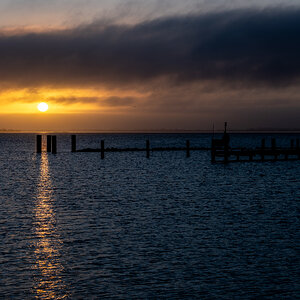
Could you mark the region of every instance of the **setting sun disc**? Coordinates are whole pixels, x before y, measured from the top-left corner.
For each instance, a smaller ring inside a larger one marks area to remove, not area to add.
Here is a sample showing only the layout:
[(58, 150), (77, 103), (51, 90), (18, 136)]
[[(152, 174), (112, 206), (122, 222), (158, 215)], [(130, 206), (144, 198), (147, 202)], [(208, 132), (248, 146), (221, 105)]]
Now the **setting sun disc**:
[(46, 103), (42, 102), (43, 103), (39, 103), (38, 106), (37, 105), (39, 111), (44, 112), (48, 110), (48, 105)]

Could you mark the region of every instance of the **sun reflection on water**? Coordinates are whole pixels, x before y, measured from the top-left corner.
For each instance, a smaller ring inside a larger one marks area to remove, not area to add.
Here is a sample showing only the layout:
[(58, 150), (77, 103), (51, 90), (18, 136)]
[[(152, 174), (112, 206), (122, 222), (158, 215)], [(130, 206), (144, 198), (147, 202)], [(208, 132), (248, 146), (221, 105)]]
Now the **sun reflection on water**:
[(35, 217), (34, 228), (36, 239), (34, 252), (35, 256), (35, 268), (37, 277), (36, 278), (34, 287), (36, 298), (41, 299), (63, 299), (67, 297), (65, 284), (62, 278), (63, 267), (60, 258), (60, 254), (62, 247), (62, 243), (56, 227), (56, 219), (55, 212), (53, 209), (53, 191), (50, 173), (47, 153), (42, 153), (41, 155), (40, 174), (38, 188), (38, 193), (35, 206)]

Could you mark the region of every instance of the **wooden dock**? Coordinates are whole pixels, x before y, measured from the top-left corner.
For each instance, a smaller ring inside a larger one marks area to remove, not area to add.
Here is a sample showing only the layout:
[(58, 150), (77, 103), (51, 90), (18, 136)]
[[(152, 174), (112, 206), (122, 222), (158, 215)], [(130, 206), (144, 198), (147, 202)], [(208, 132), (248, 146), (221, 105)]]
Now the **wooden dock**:
[(225, 123), (225, 128), (224, 133), (222, 139), (212, 139), (211, 150), (211, 163), (219, 163), (244, 162), (252, 162), (279, 161), (283, 161), (300, 160), (300, 154), (299, 139), (296, 140), (296, 146), (293, 139), (291, 141), (290, 146), (285, 148), (276, 146), (276, 139), (272, 139), (270, 147), (266, 147), (265, 139), (262, 139), (260, 147), (252, 148), (230, 148), (230, 138), (227, 132), (227, 123)]
[[(211, 147), (191, 147), (189, 139), (182, 147), (150, 147), (150, 141), (146, 139), (145, 148), (131, 147), (123, 148), (109, 147), (105, 147), (105, 141), (101, 139), (99, 148), (93, 148), (77, 149), (76, 139), (76, 135), (71, 136), (71, 153), (82, 152), (99, 152), (101, 155), (101, 159), (105, 159), (105, 153), (128, 152), (144, 152), (147, 158), (150, 158), (150, 153), (165, 151), (183, 151), (186, 153), (186, 157), (190, 157), (191, 151), (211, 151), (211, 163), (218, 163), (245, 162), (283, 161), (300, 160), (300, 154), (299, 139), (291, 140), (290, 146), (285, 148), (276, 146), (276, 139), (272, 139), (270, 147), (266, 147), (265, 139), (262, 139), (260, 146), (255, 148), (234, 148), (230, 147), (230, 137), (227, 131), (227, 123), (225, 123), (225, 130), (221, 139), (212, 138)], [(51, 152), (53, 154), (57, 154), (57, 141), (56, 136), (50, 136), (48, 135), (46, 140), (47, 142), (47, 152)], [(42, 145), (43, 137), (40, 135), (36, 135), (36, 153), (42, 153)]]
[(222, 163), (241, 162), (245, 161), (249, 162), (260, 161), (281, 161), (296, 160), (300, 160), (300, 149), (298, 148), (293, 149), (289, 148), (275, 148), (277, 149), (268, 148), (244, 149), (240, 149), (237, 148), (233, 149), (224, 150), (216, 149), (211, 149), (211, 159), (212, 163)]
[[(110, 147), (105, 147), (105, 141), (103, 140), (100, 141), (100, 148), (91, 148), (77, 149), (77, 139), (76, 135), (71, 135), (71, 153), (88, 152), (99, 152), (101, 155), (101, 159), (104, 159), (106, 153), (129, 152), (145, 152), (147, 158), (150, 158), (150, 153), (156, 152), (169, 151), (182, 151), (186, 152), (186, 157), (190, 157), (190, 151), (209, 151), (210, 147), (190, 147), (190, 141), (187, 139), (185, 145), (181, 147), (150, 147), (150, 141), (146, 140), (145, 144), (145, 148), (133, 147), (122, 148)], [(47, 152), (52, 152), (52, 154), (57, 154), (57, 147), (56, 136), (50, 136), (48, 135), (46, 140), (47, 144)], [(42, 145), (43, 137), (40, 135), (36, 135), (36, 152), (41, 154), (42, 150)]]
[(149, 158), (150, 157), (150, 153), (157, 152), (183, 151), (186, 152), (186, 157), (190, 157), (190, 152), (193, 151), (208, 151), (211, 149), (207, 147), (190, 147), (190, 140), (186, 141), (186, 147), (150, 147), (150, 142), (146, 140), (146, 147), (144, 148), (132, 147), (123, 148), (109, 147), (105, 148), (105, 147), (101, 145), (101, 148), (90, 148), (80, 149), (72, 152), (99, 152), (101, 153), (101, 157), (103, 160), (104, 156), (104, 153), (108, 153), (127, 152), (144, 152), (146, 153), (146, 157)]

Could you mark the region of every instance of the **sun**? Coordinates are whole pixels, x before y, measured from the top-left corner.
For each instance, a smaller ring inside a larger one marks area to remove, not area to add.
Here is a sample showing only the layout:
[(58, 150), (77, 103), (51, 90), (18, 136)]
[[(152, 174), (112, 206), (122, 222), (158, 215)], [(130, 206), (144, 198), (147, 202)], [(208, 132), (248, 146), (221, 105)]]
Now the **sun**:
[(42, 102), (40, 103), (39, 103), (37, 107), (39, 111), (44, 112), (46, 112), (48, 109), (48, 105), (46, 103)]

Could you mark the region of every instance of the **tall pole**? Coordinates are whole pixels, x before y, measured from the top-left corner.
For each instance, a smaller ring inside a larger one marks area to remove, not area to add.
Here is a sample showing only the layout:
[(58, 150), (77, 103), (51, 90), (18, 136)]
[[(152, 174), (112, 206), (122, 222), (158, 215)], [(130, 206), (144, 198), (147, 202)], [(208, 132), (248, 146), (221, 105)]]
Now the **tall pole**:
[(150, 142), (148, 139), (146, 142), (146, 157), (149, 158), (150, 158)]
[(42, 135), (37, 135), (36, 138), (36, 151), (37, 153), (41, 153), (42, 151)]
[(104, 153), (105, 149), (104, 148), (104, 140), (101, 140), (101, 159), (104, 159)]
[(56, 136), (52, 136), (52, 154), (56, 154), (57, 152), (57, 140)]
[(47, 152), (51, 152), (52, 146), (51, 145), (53, 144), (51, 143), (52, 141), (51, 135), (47, 135)]
[(186, 142), (186, 157), (189, 158), (190, 156), (190, 142), (188, 139)]
[(76, 135), (71, 135), (71, 152), (76, 152)]

